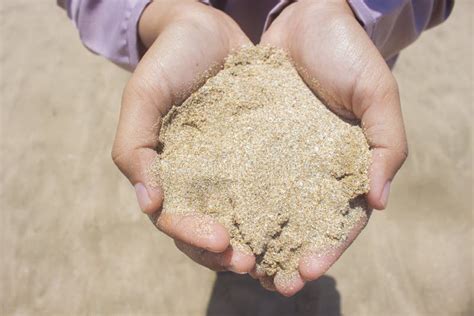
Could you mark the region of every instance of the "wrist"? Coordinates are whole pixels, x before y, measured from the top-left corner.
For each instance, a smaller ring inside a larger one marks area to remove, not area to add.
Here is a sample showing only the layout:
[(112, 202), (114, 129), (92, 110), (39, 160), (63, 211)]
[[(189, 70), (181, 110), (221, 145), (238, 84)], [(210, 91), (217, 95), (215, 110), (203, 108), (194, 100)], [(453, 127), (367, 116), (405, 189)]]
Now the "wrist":
[(163, 13), (166, 8), (163, 8), (164, 4), (159, 1), (152, 1), (147, 5), (143, 11), (141, 16), (138, 22), (138, 36), (144, 48), (148, 49), (155, 40), (163, 27), (164, 19)]
[(314, 10), (320, 12), (324, 12), (333, 15), (341, 16), (342, 15), (350, 16), (356, 18), (347, 0), (321, 0), (317, 1), (313, 0), (298, 0), (298, 3), (302, 4), (309, 7)]
[(179, 13), (184, 11), (186, 5), (198, 2), (198, 0), (156, 0), (158, 1), (153, 1), (148, 4), (143, 11), (138, 23), (138, 36), (145, 50), (149, 48), (158, 37), (161, 32), (174, 20)]

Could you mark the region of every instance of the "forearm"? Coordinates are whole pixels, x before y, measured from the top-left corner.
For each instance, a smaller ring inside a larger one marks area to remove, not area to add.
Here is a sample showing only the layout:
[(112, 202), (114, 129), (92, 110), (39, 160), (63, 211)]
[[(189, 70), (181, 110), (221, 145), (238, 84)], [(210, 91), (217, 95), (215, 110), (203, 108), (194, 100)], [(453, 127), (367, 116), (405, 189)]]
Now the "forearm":
[(150, 47), (159, 35), (170, 22), (177, 16), (178, 16), (182, 8), (182, 5), (191, 2), (200, 2), (197, 0), (158, 0), (150, 3), (144, 10), (138, 23), (138, 31), (139, 37), (145, 48)]

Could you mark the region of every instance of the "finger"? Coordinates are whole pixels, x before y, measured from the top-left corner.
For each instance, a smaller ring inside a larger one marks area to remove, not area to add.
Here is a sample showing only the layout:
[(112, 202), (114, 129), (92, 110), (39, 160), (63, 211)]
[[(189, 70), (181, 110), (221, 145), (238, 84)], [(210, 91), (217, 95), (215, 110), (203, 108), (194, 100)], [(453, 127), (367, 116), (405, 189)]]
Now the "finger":
[(213, 219), (211, 217), (199, 214), (177, 214), (165, 212), (157, 212), (150, 216), (151, 219), (158, 229), (174, 239), (185, 244), (212, 252), (217, 253), (222, 253), (229, 247), (230, 239), (228, 232), (222, 225)]
[(280, 271), (275, 275), (274, 280), (274, 284), (277, 291), (281, 294), (287, 297), (292, 296), (301, 290), (305, 286), (305, 282), (300, 275), (298, 271), (290, 273)]
[(249, 273), (251, 277), (255, 279), (259, 279), (265, 276), (266, 276), (266, 274), (264, 270), (255, 265), (251, 271)]
[(310, 281), (317, 279), (323, 275), (351, 244), (363, 229), (367, 223), (370, 216), (370, 212), (354, 226), (348, 235), (347, 239), (335, 248), (321, 251), (316, 250), (310, 251), (300, 259), (299, 266), (299, 273), (303, 280)]
[(223, 253), (215, 253), (204, 250), (176, 240), (175, 241), (176, 246), (184, 253), (194, 261), (209, 268), (210, 269), (216, 271), (221, 271), (228, 270), (240, 274), (248, 273), (253, 267), (255, 263), (255, 260), (253, 256), (234, 249), (230, 246)]
[(188, 244), (175, 240), (176, 247), (190, 258), (197, 263), (215, 271), (226, 271), (226, 266), (230, 264), (232, 252), (228, 249), (221, 253), (213, 253), (200, 248), (194, 247)]
[(259, 278), (260, 283), (262, 287), (270, 291), (276, 291), (276, 288), (273, 281), (273, 277), (270, 277), (266, 275), (264, 276)]
[(255, 256), (251, 253), (241, 250), (235, 247), (229, 246), (232, 250), (232, 255), (230, 263), (227, 267), (228, 270), (237, 273), (241, 274), (248, 273), (254, 269), (256, 261), (255, 260)]
[(255, 267), (249, 271), (249, 275), (254, 279), (258, 279), (258, 278), (255, 273)]

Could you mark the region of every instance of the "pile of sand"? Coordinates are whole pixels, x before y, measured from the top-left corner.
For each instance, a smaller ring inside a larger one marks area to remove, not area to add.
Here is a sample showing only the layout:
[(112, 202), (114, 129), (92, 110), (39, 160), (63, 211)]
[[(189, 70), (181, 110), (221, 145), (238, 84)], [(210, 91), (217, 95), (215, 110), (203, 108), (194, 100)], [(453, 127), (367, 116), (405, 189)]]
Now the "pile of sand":
[(163, 146), (152, 169), (155, 178), (163, 187), (165, 195), (163, 212), (200, 212), (214, 217), (229, 230), (232, 246), (246, 249), (256, 255), (258, 269), (263, 269), (269, 277), (279, 271), (290, 272), (296, 270), (301, 253), (309, 248), (325, 250), (343, 241), (353, 225), (365, 215), (365, 203), (362, 195), (368, 191), (367, 171), (370, 163), (370, 151), (361, 127), (346, 122), (328, 110), (306, 86), (285, 54), (281, 50), (265, 47), (248, 47), (227, 58), (224, 68), (194, 93), (180, 106), (174, 107), (164, 119), (160, 133), (160, 140)]

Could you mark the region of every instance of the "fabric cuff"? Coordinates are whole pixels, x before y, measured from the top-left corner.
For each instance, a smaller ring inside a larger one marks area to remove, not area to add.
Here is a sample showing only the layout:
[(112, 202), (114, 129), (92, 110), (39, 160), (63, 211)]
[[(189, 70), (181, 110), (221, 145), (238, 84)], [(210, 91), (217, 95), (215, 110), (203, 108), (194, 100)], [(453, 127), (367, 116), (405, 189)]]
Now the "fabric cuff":
[(138, 23), (141, 16), (145, 8), (152, 0), (138, 0), (133, 4), (131, 4), (126, 13), (125, 17), (124, 26), (126, 30), (127, 49), (129, 61), (129, 70), (133, 70), (137, 65), (141, 57), (140, 54), (141, 49), (141, 45), (138, 33)]

